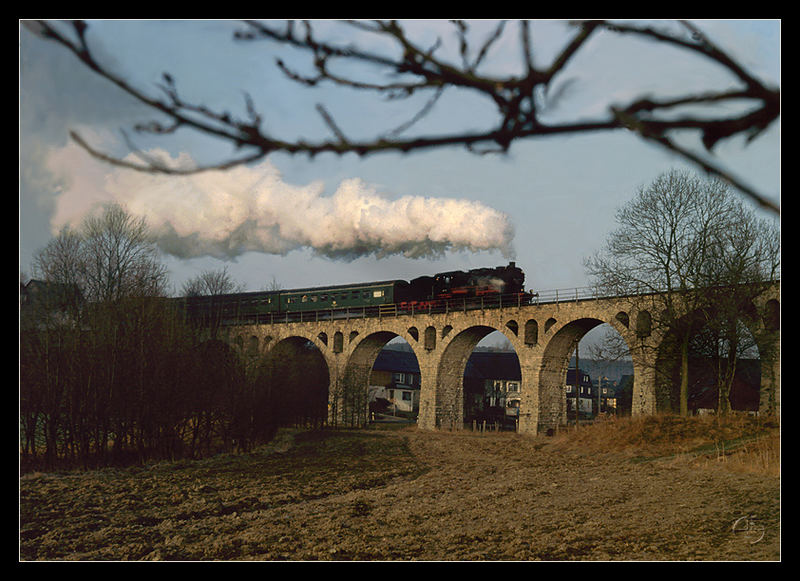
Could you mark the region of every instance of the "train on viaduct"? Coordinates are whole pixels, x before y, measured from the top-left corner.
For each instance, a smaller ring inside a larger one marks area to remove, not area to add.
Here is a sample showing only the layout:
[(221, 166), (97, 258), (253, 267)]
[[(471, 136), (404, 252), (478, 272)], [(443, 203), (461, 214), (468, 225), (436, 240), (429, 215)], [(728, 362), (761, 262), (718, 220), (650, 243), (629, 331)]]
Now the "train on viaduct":
[[(662, 303), (660, 294), (634, 294), (626, 296), (604, 296), (581, 290), (536, 293), (524, 288), (524, 273), (513, 263), (506, 266), (440, 274), (408, 281), (390, 281), (191, 298), (185, 303), (186, 311), (205, 331), (230, 345), (242, 357), (266, 366), (289, 358), (312, 345), (319, 349), (319, 364), (326, 367), (328, 380), (328, 424), (362, 426), (368, 422), (367, 391), (372, 365), (385, 344), (398, 337), (407, 341), (416, 356), (421, 372), (419, 429), (458, 429), (464, 425), (463, 380), (466, 363), (477, 344), (489, 334), (499, 330), (508, 340), (519, 358), (521, 378), (518, 432), (532, 434), (556, 428), (563, 417), (563, 388), (569, 361), (578, 341), (593, 328), (606, 323), (615, 329), (628, 345), (634, 372), (632, 415), (656, 413), (675, 364), (674, 336), (653, 323)], [(766, 284), (741, 316), (757, 344), (761, 362), (760, 413), (779, 415), (780, 403), (780, 282)]]

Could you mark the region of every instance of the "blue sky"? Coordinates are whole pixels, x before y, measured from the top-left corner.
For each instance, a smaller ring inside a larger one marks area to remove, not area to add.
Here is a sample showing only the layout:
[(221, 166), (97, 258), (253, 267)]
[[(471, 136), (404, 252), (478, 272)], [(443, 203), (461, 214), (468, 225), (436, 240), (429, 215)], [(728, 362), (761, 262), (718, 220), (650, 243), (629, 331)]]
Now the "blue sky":
[[(695, 168), (625, 132), (532, 139), (514, 144), (508, 154), (480, 156), (455, 148), (367, 157), (323, 155), (317, 157), (274, 155), (264, 162), (226, 173), (182, 178), (156, 178), (102, 165), (69, 141), (67, 132), (73, 128), (114, 152), (124, 154), (118, 130), (155, 116), (82, 66), (63, 49), (20, 28), (20, 270), (29, 274), (32, 254), (45, 245), (57, 226), (77, 219), (96, 202), (116, 199), (177, 235), (163, 243), (174, 289), (204, 270), (227, 267), (232, 277), (251, 291), (265, 288), (274, 278), (283, 288), (414, 277), (424, 274), (517, 262), (526, 272), (528, 286), (542, 291), (587, 285), (582, 259), (600, 249), (614, 225), (614, 211), (659, 174), (674, 168)], [(323, 102), (349, 136), (366, 137), (401, 124), (417, 111), (413, 106), (326, 87), (310, 90), (286, 81), (273, 65), (280, 48), (267, 42), (243, 44), (232, 41), (235, 21), (98, 21), (90, 24), (92, 46), (137, 86), (152, 87), (166, 70), (175, 78), (181, 93), (211, 105), (244, 112), (243, 90), (251, 94), (271, 132), (284, 137), (323, 138), (328, 134), (314, 107)], [(636, 95), (724, 87), (730, 80), (717, 69), (680, 52), (629, 39), (605, 37), (593, 40), (560, 82), (564, 96), (547, 115), (597, 118), (613, 103)], [(780, 86), (780, 21), (772, 20), (698, 21), (705, 33), (771, 85)], [(779, 122), (747, 147), (740, 137), (725, 143), (716, 152), (721, 163), (760, 191), (780, 200), (780, 126)], [(492, 106), (453, 92), (416, 131), (427, 134), (490, 126)], [(369, 228), (356, 245), (371, 247), (363, 257), (344, 256), (332, 238), (354, 235), (345, 227), (353, 213), (336, 214), (335, 202), (370, 203)], [(143, 149), (160, 148), (174, 158), (186, 154), (201, 162), (228, 154), (226, 147), (186, 135), (186, 139), (135, 139)], [(533, 36), (537, 58), (546, 61), (566, 39), (565, 22), (537, 21)], [(486, 72), (511, 72), (519, 67), (515, 29), (511, 28), (487, 65)], [(414, 36), (430, 43), (439, 35), (451, 53), (457, 44), (446, 21), (411, 21), (406, 24)], [(250, 212), (270, 212), (270, 221), (243, 232)], [(396, 240), (411, 231), (434, 244), (403, 245)], [(479, 38), (494, 25), (491, 21), (474, 22)], [(245, 237), (243, 251), (232, 244), (235, 233)], [(208, 235), (189, 235), (193, 227), (210, 227)], [(303, 58), (283, 53), (290, 62), (303, 67)], [(340, 35), (329, 21), (317, 24)], [(404, 212), (404, 220), (395, 224), (389, 218)], [(466, 223), (477, 231), (463, 238)]]

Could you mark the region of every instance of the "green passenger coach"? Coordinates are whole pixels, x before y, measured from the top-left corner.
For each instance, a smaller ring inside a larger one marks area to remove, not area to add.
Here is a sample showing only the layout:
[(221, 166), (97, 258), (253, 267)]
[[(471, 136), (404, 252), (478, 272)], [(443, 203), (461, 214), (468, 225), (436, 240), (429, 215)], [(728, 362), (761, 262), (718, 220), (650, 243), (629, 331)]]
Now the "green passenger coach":
[(292, 289), (280, 292), (280, 312), (310, 311), (378, 306), (395, 303), (395, 288), (398, 283), (404, 283), (404, 281), (386, 281), (361, 284), (342, 285), (319, 288)]

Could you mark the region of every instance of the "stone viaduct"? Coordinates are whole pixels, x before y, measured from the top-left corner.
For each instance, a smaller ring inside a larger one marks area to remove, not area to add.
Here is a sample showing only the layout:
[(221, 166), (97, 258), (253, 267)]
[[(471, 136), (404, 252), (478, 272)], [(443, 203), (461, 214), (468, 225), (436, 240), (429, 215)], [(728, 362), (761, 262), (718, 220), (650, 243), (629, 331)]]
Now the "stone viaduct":
[[(567, 367), (578, 340), (596, 326), (606, 323), (613, 327), (630, 347), (634, 372), (632, 415), (652, 414), (660, 410), (658, 392), (676, 359), (666, 352), (667, 337), (652, 324), (659, 302), (653, 297), (594, 298), (576, 293), (572, 296), (551, 297), (536, 304), (487, 309), (473, 308), (432, 314), (424, 313), (361, 317), (355, 312), (342, 319), (302, 322), (223, 326), (218, 336), (250, 360), (268, 362), (271, 357), (290, 358), (293, 351), (312, 343), (318, 348), (328, 372), (328, 423), (360, 427), (367, 422), (367, 388), (372, 366), (382, 348), (395, 337), (402, 337), (415, 352), (422, 376), (418, 425), (419, 429), (457, 429), (463, 426), (463, 377), (466, 364), (475, 346), (488, 334), (499, 330), (514, 346), (522, 370), (519, 433), (533, 434), (556, 427), (563, 416), (563, 394)], [(759, 413), (780, 414), (780, 285), (777, 281), (758, 297), (745, 321), (758, 345), (761, 362), (761, 397)]]

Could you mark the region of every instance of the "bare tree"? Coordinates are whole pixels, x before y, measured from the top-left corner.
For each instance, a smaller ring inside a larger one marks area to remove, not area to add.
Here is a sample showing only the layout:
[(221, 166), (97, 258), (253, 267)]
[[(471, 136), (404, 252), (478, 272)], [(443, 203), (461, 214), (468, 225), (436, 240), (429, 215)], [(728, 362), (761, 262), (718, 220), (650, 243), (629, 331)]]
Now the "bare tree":
[[(231, 144), (243, 155), (202, 166), (172, 168), (138, 150), (138, 162), (112, 156), (91, 145), (74, 130), (71, 137), (95, 157), (115, 164), (144, 171), (177, 174), (229, 167), (261, 159), (277, 151), (314, 155), (325, 152), (369, 155), (384, 151), (408, 152), (458, 144), (476, 152), (507, 151), (514, 141), (538, 137), (625, 129), (684, 158), (711, 174), (722, 177), (760, 205), (777, 212), (777, 205), (707, 157), (702, 157), (681, 145), (675, 136), (681, 133), (699, 133), (708, 151), (721, 141), (740, 134), (752, 139), (780, 118), (780, 90), (762, 83), (694, 25), (683, 21), (681, 31), (664, 31), (652, 26), (604, 21), (572, 22), (575, 32), (565, 39), (562, 47), (548, 64), (536, 66), (529, 22), (521, 21), (518, 28), (519, 53), (524, 72), (515, 76), (491, 76), (479, 70), (506, 31), (506, 22), (500, 22), (484, 42), (474, 45), (466, 21), (453, 21), (458, 40), (460, 63), (452, 63), (439, 57), (440, 42), (428, 47), (415, 43), (397, 21), (345, 22), (355, 32), (369, 34), (388, 42), (392, 50), (385, 51), (326, 41), (318, 37), (311, 23), (245, 22), (234, 37), (238, 42), (273, 41), (308, 53), (315, 72), (310, 75), (300, 74), (278, 59), (277, 65), (289, 78), (307, 87), (330, 83), (338, 87), (371, 92), (394, 100), (427, 93), (425, 104), (407, 123), (367, 140), (352, 139), (322, 103), (316, 107), (332, 136), (322, 142), (288, 141), (270, 134), (251, 97), (246, 94), (242, 118), (183, 97), (173, 76), (165, 71), (158, 87), (161, 96), (153, 97), (144, 89), (131, 85), (121, 74), (103, 65), (96, 57), (87, 33), (91, 26), (83, 21), (73, 21), (71, 33), (48, 21), (26, 22), (29, 28), (71, 50), (85, 65), (166, 118), (168, 122), (154, 121), (137, 125), (136, 131), (158, 135), (174, 134), (185, 128)], [(554, 80), (566, 72), (578, 53), (586, 50), (588, 40), (598, 35), (615, 35), (646, 39), (691, 53), (732, 74), (739, 86), (677, 96), (638, 97), (623, 105), (613, 106), (601, 118), (548, 123), (542, 113), (556, 93)], [(432, 111), (444, 92), (452, 88), (488, 98), (496, 106), (497, 122), (489, 129), (432, 136), (403, 137), (405, 131)], [(337, 63), (366, 63), (390, 80), (366, 81), (339, 71)], [(746, 111), (735, 106), (743, 102), (753, 104)], [(705, 112), (697, 114), (697, 106), (704, 106)]]
[(244, 285), (235, 283), (231, 277), (227, 265), (221, 269), (204, 271), (199, 275), (188, 280), (184, 284), (182, 288), (181, 294), (186, 297), (197, 296), (210, 296), (226, 294), (244, 291)]
[(780, 233), (775, 223), (758, 218), (734, 200), (728, 200), (726, 204), (729, 208), (729, 221), (727, 227), (715, 229), (709, 242), (709, 251), (699, 273), (697, 284), (703, 288), (704, 299), (707, 304), (704, 325), (705, 346), (707, 358), (716, 363), (718, 398), (718, 412), (725, 414), (730, 410), (730, 395), (739, 359), (753, 354), (758, 343), (758, 337), (754, 337), (743, 322), (743, 318), (755, 319), (759, 314), (752, 311), (753, 299), (764, 290), (764, 284), (778, 279), (780, 275)]
[(83, 279), (82, 275), (84, 256), (83, 238), (78, 232), (69, 228), (64, 228), (54, 237), (49, 240), (46, 246), (35, 253), (32, 264), (33, 276), (37, 281), (43, 282), (47, 292), (37, 294), (35, 298), (28, 296), (29, 301), (21, 311), (21, 317), (34, 319), (40, 322), (56, 313), (60, 313), (74, 320), (79, 318), (83, 295)]
[(83, 248), (81, 235), (75, 230), (68, 228), (64, 228), (54, 237), (50, 239), (45, 247), (41, 249), (34, 255), (32, 267), (34, 277), (48, 282), (66, 285), (78, 285), (82, 282), (80, 277)]
[(88, 215), (81, 226), (84, 260), (82, 271), (84, 291), (90, 301), (112, 301), (131, 296), (162, 296), (166, 295), (167, 269), (159, 262), (159, 250), (143, 217), (134, 217), (118, 204), (108, 204), (101, 213)]
[[(720, 180), (704, 180), (685, 172), (673, 171), (660, 176), (645, 188), (641, 188), (634, 199), (617, 212), (618, 229), (610, 234), (604, 249), (585, 261), (587, 271), (597, 285), (616, 294), (633, 296), (632, 302), (638, 302), (637, 296), (645, 294), (656, 306), (650, 310), (652, 323), (674, 338), (680, 353), (680, 385), (678, 398), (681, 414), (688, 413), (689, 352), (691, 339), (702, 327), (713, 328), (728, 344), (727, 354), (732, 358), (727, 369), (733, 373), (740, 327), (736, 322), (755, 296), (763, 290), (762, 283), (779, 278), (780, 245), (775, 223), (756, 219), (752, 213), (730, 195), (727, 185)], [(726, 399), (732, 376), (720, 384)]]
[(270, 292), (274, 292), (282, 290), (282, 285), (278, 282), (277, 278), (273, 275), (270, 281), (264, 285), (263, 284), (262, 290)]

